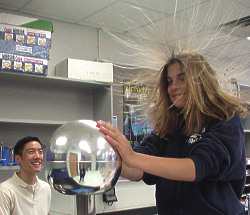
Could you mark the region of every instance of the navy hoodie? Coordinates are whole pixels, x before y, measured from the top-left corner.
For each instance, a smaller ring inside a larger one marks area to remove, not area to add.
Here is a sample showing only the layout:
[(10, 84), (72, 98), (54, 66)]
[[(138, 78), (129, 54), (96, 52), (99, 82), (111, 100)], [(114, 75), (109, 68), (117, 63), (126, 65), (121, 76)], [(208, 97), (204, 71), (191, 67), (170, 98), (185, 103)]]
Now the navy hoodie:
[(239, 200), (242, 194), (244, 188), (245, 182), (246, 165), (243, 128), (239, 116), (235, 116), (228, 122), (215, 120), (211, 121), (201, 134), (196, 134), (189, 136), (178, 134), (162, 137), (152, 134), (145, 138), (141, 144), (134, 147), (135, 151), (146, 154), (163, 157), (182, 158), (191, 158), (195, 164), (196, 174), (196, 178), (194, 182), (186, 182), (170, 180), (144, 173), (143, 179), (145, 183), (151, 185), (156, 184), (156, 202), (159, 215), (239, 215), (244, 214), (244, 207)]

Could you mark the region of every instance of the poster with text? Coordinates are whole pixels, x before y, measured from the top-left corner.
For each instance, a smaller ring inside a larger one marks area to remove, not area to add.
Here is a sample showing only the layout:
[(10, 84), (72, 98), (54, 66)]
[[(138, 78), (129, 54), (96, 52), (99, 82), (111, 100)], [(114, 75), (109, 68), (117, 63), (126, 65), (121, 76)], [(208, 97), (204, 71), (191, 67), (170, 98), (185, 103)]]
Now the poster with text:
[(150, 122), (145, 112), (147, 105), (145, 105), (145, 103), (150, 94), (150, 88), (142, 84), (138, 83), (134, 83), (130, 81), (123, 81), (123, 133), (130, 142), (132, 145), (139, 144), (145, 136), (149, 134), (153, 130), (151, 126), (150, 127)]

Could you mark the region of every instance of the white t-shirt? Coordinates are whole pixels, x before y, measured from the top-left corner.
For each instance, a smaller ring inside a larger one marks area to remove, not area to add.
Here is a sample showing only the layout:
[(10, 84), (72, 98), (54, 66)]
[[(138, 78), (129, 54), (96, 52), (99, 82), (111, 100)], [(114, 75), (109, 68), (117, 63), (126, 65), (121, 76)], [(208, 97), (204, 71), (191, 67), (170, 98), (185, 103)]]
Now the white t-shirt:
[(0, 215), (48, 215), (49, 213), (51, 197), (51, 190), (49, 184), (41, 180), (37, 176), (37, 182), (33, 185), (28, 185), (14, 173), (12, 177), (0, 184)]

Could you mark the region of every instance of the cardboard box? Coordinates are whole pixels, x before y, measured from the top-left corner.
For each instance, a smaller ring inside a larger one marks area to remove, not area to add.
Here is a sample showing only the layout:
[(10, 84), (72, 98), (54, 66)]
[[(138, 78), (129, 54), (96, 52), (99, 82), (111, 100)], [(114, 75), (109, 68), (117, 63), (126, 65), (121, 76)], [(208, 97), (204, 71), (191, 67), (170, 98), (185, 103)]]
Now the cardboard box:
[(48, 21), (30, 17), (8, 13), (0, 12), (0, 70), (19, 72), (30, 73), (42, 75), (47, 75), (48, 67), (49, 51), (51, 47), (51, 36), (53, 29), (52, 21)]
[(12, 25), (2, 24), (0, 22), (0, 52), (5, 53), (9, 53), (9, 54), (25, 56), (32, 57), (36, 57), (45, 59), (49, 59), (49, 52), (51, 45), (51, 32), (47, 31), (40, 30)]
[(56, 76), (64, 77), (89, 81), (96, 81), (101, 82), (112, 83), (113, 81), (113, 65), (112, 63), (108, 63), (91, 61), (83, 60), (69, 58), (56, 65)]
[(7, 53), (0, 53), (0, 69), (5, 71), (9, 71), (20, 72), (37, 74), (42, 75), (47, 75), (48, 65), (48, 61), (45, 59), (34, 58), (16, 55), (11, 54)]

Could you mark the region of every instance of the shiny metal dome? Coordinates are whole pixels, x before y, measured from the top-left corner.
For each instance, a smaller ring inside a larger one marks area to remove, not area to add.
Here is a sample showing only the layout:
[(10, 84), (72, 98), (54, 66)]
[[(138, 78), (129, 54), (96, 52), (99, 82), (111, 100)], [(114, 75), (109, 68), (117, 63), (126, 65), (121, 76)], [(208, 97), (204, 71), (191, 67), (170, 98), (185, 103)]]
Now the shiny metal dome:
[(61, 193), (70, 195), (81, 194), (87, 195), (92, 194), (102, 193), (111, 188), (115, 185), (120, 175), (121, 166), (120, 165), (116, 158), (115, 152), (106, 140), (103, 135), (96, 126), (97, 122), (90, 120), (77, 120), (65, 124), (61, 126), (55, 131), (51, 137), (47, 154), (46, 172), (48, 181), (55, 189)]

